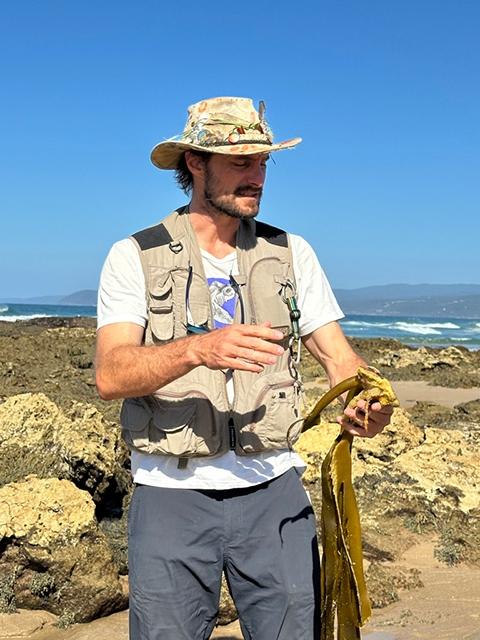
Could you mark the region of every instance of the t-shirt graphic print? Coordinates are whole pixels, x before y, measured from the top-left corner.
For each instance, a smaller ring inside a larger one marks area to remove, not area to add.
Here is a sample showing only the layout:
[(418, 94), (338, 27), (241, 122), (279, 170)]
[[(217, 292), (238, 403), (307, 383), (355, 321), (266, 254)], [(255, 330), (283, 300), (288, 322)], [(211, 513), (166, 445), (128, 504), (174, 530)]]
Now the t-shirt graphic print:
[(207, 278), (210, 294), (213, 314), (214, 324), (215, 329), (221, 328), (233, 323), (237, 296), (229, 280), (225, 278), (213, 277)]

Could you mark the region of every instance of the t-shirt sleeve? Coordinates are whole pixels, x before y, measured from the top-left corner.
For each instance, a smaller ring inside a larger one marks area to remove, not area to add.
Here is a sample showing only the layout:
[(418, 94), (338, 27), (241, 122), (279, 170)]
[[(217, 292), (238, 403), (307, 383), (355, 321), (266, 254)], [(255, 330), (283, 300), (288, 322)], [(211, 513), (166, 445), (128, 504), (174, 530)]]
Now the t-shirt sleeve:
[(101, 274), (98, 292), (97, 311), (97, 329), (105, 325), (122, 322), (130, 322), (145, 327), (147, 319), (146, 294), (144, 277), (139, 254), (132, 240), (127, 238), (113, 245), (105, 261)]
[(325, 274), (314, 251), (308, 242), (300, 236), (289, 234), (292, 250), (293, 266), (297, 287), (297, 303), (301, 313), (299, 324), (301, 336), (306, 335), (329, 322), (336, 321), (344, 317)]

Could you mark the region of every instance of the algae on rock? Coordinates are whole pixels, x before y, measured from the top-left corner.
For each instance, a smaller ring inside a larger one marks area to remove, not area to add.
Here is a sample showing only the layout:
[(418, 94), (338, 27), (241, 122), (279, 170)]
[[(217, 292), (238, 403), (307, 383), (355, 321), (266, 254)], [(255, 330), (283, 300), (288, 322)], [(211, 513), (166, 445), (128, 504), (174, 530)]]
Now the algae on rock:
[(99, 528), (95, 516), (95, 505), (87, 491), (80, 490), (67, 480), (45, 479), (29, 476), (22, 482), (13, 483), (0, 488), (0, 547), (2, 551), (2, 561), (0, 565), (0, 580), (7, 581), (9, 576), (15, 575), (11, 586), (17, 606), (32, 609), (41, 608), (58, 615), (70, 612), (76, 622), (85, 621), (125, 608), (127, 601), (107, 539)]
[(10, 397), (0, 405), (0, 485), (19, 480), (32, 473), (42, 477), (53, 477), (69, 479), (80, 488), (88, 490), (97, 504), (116, 491), (121, 505), (121, 496), (127, 492), (131, 480), (125, 464), (128, 454), (120, 435), (119, 427), (105, 419), (95, 406), (74, 402), (68, 413), (62, 410), (43, 393), (27, 393)]

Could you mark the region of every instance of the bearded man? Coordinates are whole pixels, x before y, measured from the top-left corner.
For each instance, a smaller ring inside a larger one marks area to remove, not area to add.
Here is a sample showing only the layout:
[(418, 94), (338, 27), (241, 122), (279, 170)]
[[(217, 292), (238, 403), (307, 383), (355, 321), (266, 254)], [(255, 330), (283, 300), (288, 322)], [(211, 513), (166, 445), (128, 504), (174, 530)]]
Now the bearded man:
[[(188, 640), (209, 638), (217, 617), (222, 572), (226, 577), (245, 638), (260, 640), (311, 640), (318, 635), (319, 560), (313, 511), (300, 479), (306, 465), (292, 449), (302, 425), (299, 403), (301, 384), (296, 358), (300, 340), (324, 368), (332, 385), (354, 374), (363, 361), (350, 347), (337, 321), (343, 316), (312, 248), (303, 238), (254, 220), (258, 213), (270, 154), (297, 146), (300, 137), (274, 144), (262, 102), (257, 112), (249, 98), (213, 98), (191, 105), (183, 134), (155, 146), (150, 157), (157, 168), (175, 170), (178, 183), (191, 198), (189, 204), (173, 212), (159, 223), (113, 245), (102, 272), (98, 302), (97, 387), (102, 399), (125, 398), (120, 419), (124, 437), (132, 451), (132, 472), (135, 485), (129, 515), (130, 636), (132, 640)], [(372, 437), (388, 424), (392, 409), (373, 403), (365, 424), (365, 404), (361, 402), (338, 418), (342, 428), (355, 435)]]

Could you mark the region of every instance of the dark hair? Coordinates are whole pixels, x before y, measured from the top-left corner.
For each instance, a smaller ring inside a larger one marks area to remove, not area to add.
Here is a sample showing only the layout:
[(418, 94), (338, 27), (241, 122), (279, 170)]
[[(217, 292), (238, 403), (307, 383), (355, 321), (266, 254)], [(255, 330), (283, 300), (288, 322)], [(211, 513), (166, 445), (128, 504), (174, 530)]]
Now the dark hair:
[[(185, 153), (183, 153), (180, 158), (175, 172), (175, 179), (178, 185), (184, 192), (187, 196), (191, 193), (193, 186), (193, 176), (188, 167), (185, 158)], [(189, 152), (203, 159), (207, 162), (212, 154), (208, 152), (193, 150)]]
[[(175, 181), (183, 192), (188, 196), (191, 192), (193, 188), (193, 175), (192, 175), (185, 159), (185, 153), (182, 154), (175, 170)], [(192, 149), (191, 153), (207, 161), (212, 154), (207, 151), (193, 151)]]

